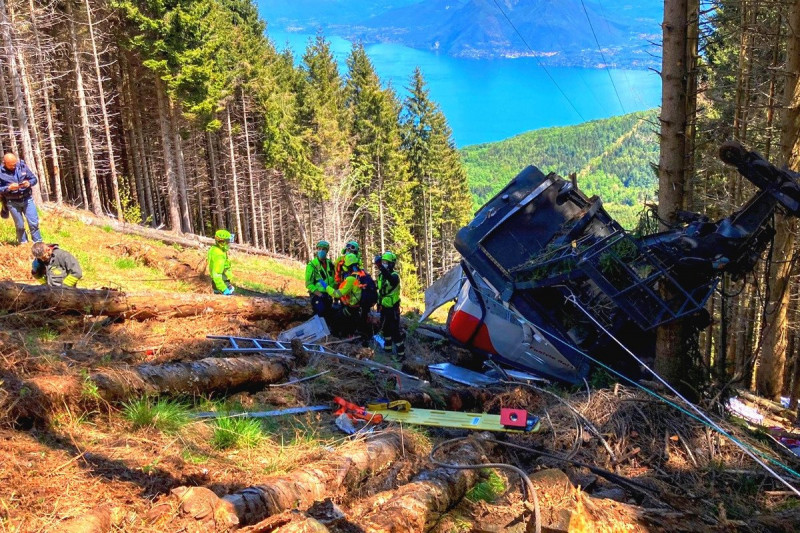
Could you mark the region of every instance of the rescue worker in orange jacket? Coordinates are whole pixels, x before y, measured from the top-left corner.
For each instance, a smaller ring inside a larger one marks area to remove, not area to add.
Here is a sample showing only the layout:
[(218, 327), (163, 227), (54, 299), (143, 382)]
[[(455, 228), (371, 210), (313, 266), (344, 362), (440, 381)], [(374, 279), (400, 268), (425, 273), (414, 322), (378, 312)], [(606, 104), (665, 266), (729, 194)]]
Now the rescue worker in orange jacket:
[(334, 278), (337, 285), (342, 283), (345, 279), (347, 272), (345, 264), (344, 265), (347, 254), (355, 254), (358, 260), (359, 267), (363, 269), (363, 265), (360, 253), (360, 248), (357, 242), (352, 240), (347, 242), (342, 252), (342, 255), (335, 261)]
[(362, 344), (369, 339), (369, 330), (364, 311), (361, 304), (362, 288), (358, 278), (361, 270), (358, 256), (353, 253), (349, 253), (344, 256), (343, 267), (344, 279), (339, 283), (338, 288), (331, 286), (326, 287), (327, 294), (341, 302), (333, 317), (332, 328), (335, 335), (342, 336), (351, 334), (357, 331), (362, 335)]

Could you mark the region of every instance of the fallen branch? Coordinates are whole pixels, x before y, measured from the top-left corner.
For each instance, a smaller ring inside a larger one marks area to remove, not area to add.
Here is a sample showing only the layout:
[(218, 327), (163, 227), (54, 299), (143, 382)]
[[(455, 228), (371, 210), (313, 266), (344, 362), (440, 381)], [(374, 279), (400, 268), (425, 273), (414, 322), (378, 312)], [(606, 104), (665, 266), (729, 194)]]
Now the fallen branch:
[(71, 312), (83, 314), (141, 320), (153, 318), (171, 318), (193, 316), (212, 313), (221, 314), (241, 315), (251, 320), (269, 319), (286, 323), (307, 318), (310, 314), (306, 298), (279, 296), (267, 298), (250, 298), (230, 296), (186, 294), (131, 294), (110, 290), (73, 289), (21, 284), (6, 281), (0, 283), (0, 308), (12, 312), (36, 310), (52, 310), (56, 312)]

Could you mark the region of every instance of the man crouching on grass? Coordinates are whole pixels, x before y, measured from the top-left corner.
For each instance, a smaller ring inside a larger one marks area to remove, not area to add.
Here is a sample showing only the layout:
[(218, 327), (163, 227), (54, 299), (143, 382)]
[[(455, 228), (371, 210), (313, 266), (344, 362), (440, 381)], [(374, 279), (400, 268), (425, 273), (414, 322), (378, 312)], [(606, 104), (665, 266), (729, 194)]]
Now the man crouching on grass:
[(46, 244), (42, 242), (35, 242), (32, 247), (32, 254), (35, 259), (32, 264), (32, 275), (43, 284), (56, 287), (69, 287), (74, 288), (83, 275), (80, 265), (74, 256), (60, 248), (55, 244)]

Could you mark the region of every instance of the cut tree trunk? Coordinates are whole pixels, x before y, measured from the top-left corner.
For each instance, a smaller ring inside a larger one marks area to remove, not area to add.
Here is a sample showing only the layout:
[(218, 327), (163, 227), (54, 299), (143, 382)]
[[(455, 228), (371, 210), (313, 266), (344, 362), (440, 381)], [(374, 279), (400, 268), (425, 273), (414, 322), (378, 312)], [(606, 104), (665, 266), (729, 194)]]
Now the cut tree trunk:
[(251, 320), (268, 319), (283, 323), (306, 319), (310, 314), (306, 299), (284, 296), (261, 298), (211, 295), (175, 294), (131, 294), (110, 290), (74, 289), (22, 284), (11, 282), (0, 282), (0, 308), (10, 312), (49, 310), (56, 312), (74, 312), (83, 314), (141, 320), (153, 318), (173, 318), (211, 314), (241, 315)]
[(248, 356), (235, 358), (209, 358), (188, 362), (177, 362), (154, 365), (123, 366), (101, 369), (84, 377), (76, 375), (39, 375), (23, 381), (6, 375), (3, 391), (6, 405), (2, 408), (6, 420), (24, 425), (48, 420), (51, 412), (64, 406), (74, 405), (81, 399), (101, 399), (107, 402), (115, 402), (142, 396), (175, 395), (197, 395), (220, 391), (262, 386), (280, 381), (286, 377), (290, 370), (289, 364), (283, 360), (261, 356)]
[[(401, 456), (401, 436), (393, 432), (385, 432), (370, 440), (353, 444), (347, 449), (339, 450), (331, 457), (295, 470), (285, 475), (272, 477), (260, 485), (247, 488), (225, 496), (214, 505), (216, 519), (227, 524), (247, 525), (256, 523), (286, 510), (297, 508), (305, 508), (346, 486), (357, 486), (388, 467)], [(182, 497), (181, 507), (194, 505), (191, 499)]]
[[(433, 470), (425, 471), (417, 475), (413, 481), (394, 490), (380, 493), (355, 507), (349, 521), (367, 531), (378, 533), (416, 533), (432, 529), (443, 515), (460, 501), (478, 480), (480, 475), (478, 470), (456, 470), (439, 467)], [(480, 464), (490, 445), (480, 435), (465, 441), (448, 453), (445, 460), (464, 465), (473, 465)]]

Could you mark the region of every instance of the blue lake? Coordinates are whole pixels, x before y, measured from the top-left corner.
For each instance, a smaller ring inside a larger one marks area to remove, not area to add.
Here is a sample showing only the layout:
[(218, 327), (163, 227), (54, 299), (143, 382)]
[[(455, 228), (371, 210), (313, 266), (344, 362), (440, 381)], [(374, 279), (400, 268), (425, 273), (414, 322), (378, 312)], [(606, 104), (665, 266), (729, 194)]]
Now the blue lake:
[[(455, 58), (394, 44), (367, 45), (366, 50), (384, 84), (390, 84), (404, 99), (414, 68), (419, 66), (428, 85), (431, 98), (440, 105), (452, 129), (458, 147), (504, 139), (526, 131), (547, 127), (569, 125), (660, 106), (661, 78), (652, 71), (591, 69), (572, 67), (547, 67), (546, 71), (535, 58), (480, 60)], [(299, 61), (312, 35), (269, 30), (269, 36), (280, 49), (291, 48)], [(334, 36), (328, 38), (342, 74), (346, 72), (345, 61), (351, 49), (350, 41)]]

